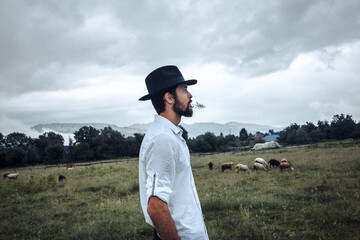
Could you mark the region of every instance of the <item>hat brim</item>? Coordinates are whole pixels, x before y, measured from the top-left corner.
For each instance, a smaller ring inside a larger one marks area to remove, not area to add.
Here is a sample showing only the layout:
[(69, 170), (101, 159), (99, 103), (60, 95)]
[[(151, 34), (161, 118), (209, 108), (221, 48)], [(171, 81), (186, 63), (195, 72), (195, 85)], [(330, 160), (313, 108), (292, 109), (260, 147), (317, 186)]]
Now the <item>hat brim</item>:
[[(197, 80), (193, 79), (189, 80), (187, 80), (183, 82), (178, 83), (174, 85), (169, 86), (166, 88), (167, 89), (177, 86), (184, 83), (188, 85), (188, 86), (193, 85), (195, 85), (197, 82)], [(154, 93), (150, 94), (148, 94), (140, 98), (139, 101), (144, 101), (149, 100), (159, 93), (160, 92), (164, 90), (166, 90), (164, 89), (160, 89), (160, 90)]]

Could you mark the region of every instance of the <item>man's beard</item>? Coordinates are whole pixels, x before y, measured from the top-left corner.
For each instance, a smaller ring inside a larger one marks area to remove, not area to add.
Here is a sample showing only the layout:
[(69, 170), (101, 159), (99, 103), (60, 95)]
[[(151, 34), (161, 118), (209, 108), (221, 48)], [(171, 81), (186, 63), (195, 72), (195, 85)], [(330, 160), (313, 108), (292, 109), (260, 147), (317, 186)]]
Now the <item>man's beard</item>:
[(181, 116), (188, 117), (192, 117), (193, 113), (193, 109), (190, 108), (190, 105), (191, 101), (189, 101), (188, 105), (185, 110), (182, 110), (183, 105), (181, 105), (176, 96), (175, 100), (175, 104), (173, 106), (173, 110)]

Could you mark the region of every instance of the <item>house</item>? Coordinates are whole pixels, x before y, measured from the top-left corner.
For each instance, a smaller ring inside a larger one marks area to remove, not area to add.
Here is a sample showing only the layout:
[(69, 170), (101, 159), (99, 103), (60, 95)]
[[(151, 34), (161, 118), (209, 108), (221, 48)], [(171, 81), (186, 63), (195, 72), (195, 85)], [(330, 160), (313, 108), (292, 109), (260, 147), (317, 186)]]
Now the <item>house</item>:
[(263, 138), (265, 142), (277, 141), (277, 138), (280, 136), (278, 134), (274, 134), (272, 135), (268, 135), (264, 137)]
[(259, 132), (257, 132), (253, 137), (253, 139), (257, 139), (265, 137), (263, 136), (265, 135)]

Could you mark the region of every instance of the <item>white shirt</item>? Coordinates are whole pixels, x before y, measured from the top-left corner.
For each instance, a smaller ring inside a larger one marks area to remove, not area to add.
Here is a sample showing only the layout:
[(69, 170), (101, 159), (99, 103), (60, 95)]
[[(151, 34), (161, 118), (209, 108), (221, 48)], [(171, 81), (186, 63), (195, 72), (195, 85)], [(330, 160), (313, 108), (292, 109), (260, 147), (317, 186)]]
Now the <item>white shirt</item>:
[(150, 197), (155, 196), (166, 202), (178, 233), (180, 239), (209, 239), (203, 218), (200, 203), (195, 185), (190, 163), (190, 156), (188, 148), (185, 141), (182, 136), (182, 130), (174, 125), (166, 118), (157, 115), (154, 122), (148, 130), (143, 140), (140, 151), (139, 160), (139, 175), (140, 197), (142, 209), (147, 223), (154, 226), (147, 212), (147, 204)]

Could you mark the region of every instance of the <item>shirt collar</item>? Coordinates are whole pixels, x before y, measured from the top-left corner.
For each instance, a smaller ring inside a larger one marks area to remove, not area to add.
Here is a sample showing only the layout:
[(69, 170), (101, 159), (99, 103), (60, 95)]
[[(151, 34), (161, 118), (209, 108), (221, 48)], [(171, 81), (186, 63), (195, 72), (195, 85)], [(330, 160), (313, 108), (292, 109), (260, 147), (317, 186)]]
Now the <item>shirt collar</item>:
[(174, 134), (179, 135), (181, 136), (183, 132), (184, 131), (180, 128), (176, 126), (170, 121), (166, 118), (159, 115), (155, 115), (155, 121), (161, 122), (171, 129), (174, 133)]

